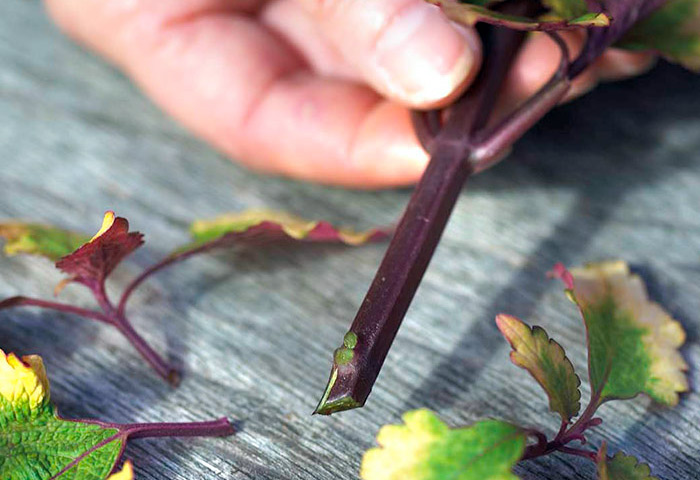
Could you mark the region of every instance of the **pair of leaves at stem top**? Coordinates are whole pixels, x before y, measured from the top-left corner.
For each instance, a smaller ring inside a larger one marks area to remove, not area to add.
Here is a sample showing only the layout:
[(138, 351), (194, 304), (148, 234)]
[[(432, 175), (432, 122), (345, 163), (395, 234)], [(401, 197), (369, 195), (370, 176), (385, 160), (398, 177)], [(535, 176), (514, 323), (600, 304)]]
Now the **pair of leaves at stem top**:
[(548, 11), (537, 18), (506, 14), (490, 8), (496, 4), (500, 3), (500, 0), (474, 0), (461, 2), (457, 0), (426, 0), (430, 3), (440, 6), (444, 12), (450, 19), (463, 24), (472, 26), (480, 21), (517, 30), (536, 31), (549, 31), (591, 27), (604, 27), (610, 25), (610, 19), (605, 13), (590, 11), (585, 0), (546, 0), (542, 2)]
[[(649, 467), (622, 453), (609, 457), (604, 443), (597, 452), (570, 447), (570, 442), (585, 442), (585, 431), (600, 424), (601, 420), (593, 415), (605, 401), (632, 398), (642, 392), (663, 405), (674, 406), (679, 402), (678, 393), (689, 390), (685, 373), (688, 367), (678, 351), (686, 338), (682, 327), (657, 304), (650, 301), (641, 279), (630, 272), (626, 263), (617, 261), (591, 265), (569, 271), (559, 264), (551, 273), (565, 283), (567, 296), (578, 306), (585, 324), (588, 348), (589, 379), (592, 393), (590, 403), (576, 421), (571, 422), (580, 412), (580, 380), (562, 347), (540, 327), (531, 327), (510, 315), (498, 315), (496, 324), (512, 347), (511, 359), (514, 364), (527, 370), (548, 394), (550, 409), (561, 417), (561, 430), (550, 442), (540, 431), (496, 420), (483, 421), (464, 428), (449, 429), (434, 413), (427, 410), (412, 411), (404, 414), (404, 424), (384, 426), (376, 437), (380, 447), (368, 451), (363, 459), (361, 477), (365, 480), (435, 480), (449, 478), (464, 480), (496, 480), (517, 479), (510, 469), (520, 460), (535, 458), (557, 451), (584, 457), (596, 462), (600, 480), (651, 480)], [(527, 437), (536, 437), (537, 444), (527, 445)]]
[(127, 301), (138, 286), (153, 274), (168, 266), (200, 253), (236, 245), (252, 245), (287, 242), (322, 242), (355, 245), (387, 238), (387, 230), (373, 230), (358, 233), (351, 230), (337, 229), (327, 222), (304, 220), (282, 212), (252, 210), (239, 213), (223, 215), (212, 220), (195, 221), (191, 227), (192, 242), (176, 250), (160, 262), (146, 269), (125, 288), (118, 303), (112, 303), (105, 290), (105, 280), (121, 262), (144, 243), (142, 233), (129, 231), (129, 222), (110, 211), (105, 214), (103, 224), (97, 234), (91, 238), (54, 227), (29, 223), (12, 222), (0, 223), (0, 237), (6, 238), (5, 253), (10, 254), (24, 253), (44, 256), (57, 261), (55, 266), (69, 276), (55, 288), (56, 295), (70, 282), (81, 283), (92, 291), (101, 310), (91, 310), (65, 304), (20, 296), (0, 301), (0, 309), (21, 306), (34, 306), (81, 315), (116, 327), (132, 344), (161, 377), (174, 384), (178, 383), (179, 375), (133, 328), (126, 316)]
[(50, 401), (49, 385), (42, 359), (35, 355), (19, 358), (13, 354), (6, 354), (0, 349), (0, 441), (0, 477), (4, 480), (84, 480), (133, 480), (133, 469), (131, 463), (127, 461), (120, 472), (114, 474), (128, 440), (138, 438), (172, 436), (227, 436), (234, 433), (232, 425), (224, 418), (211, 422), (168, 424), (120, 424), (106, 423), (93, 420), (67, 420), (60, 417)]
[[(473, 25), (479, 21), (518, 30), (554, 31), (578, 28), (606, 28), (615, 22), (615, 17), (607, 12), (607, 6), (614, 6), (609, 2), (617, 2), (615, 11), (622, 11), (626, 8), (619, 8), (620, 3), (629, 4), (628, 10), (637, 10), (653, 0), (604, 0), (600, 2), (600, 11), (591, 11), (586, 0), (541, 0), (547, 12), (535, 18), (507, 15), (490, 8), (498, 4), (501, 0), (425, 0), (441, 7), (446, 15), (451, 19), (462, 24)], [(659, 8), (636, 24), (616, 43), (617, 47), (638, 51), (653, 51), (694, 70), (700, 69), (700, 0), (666, 0)]]

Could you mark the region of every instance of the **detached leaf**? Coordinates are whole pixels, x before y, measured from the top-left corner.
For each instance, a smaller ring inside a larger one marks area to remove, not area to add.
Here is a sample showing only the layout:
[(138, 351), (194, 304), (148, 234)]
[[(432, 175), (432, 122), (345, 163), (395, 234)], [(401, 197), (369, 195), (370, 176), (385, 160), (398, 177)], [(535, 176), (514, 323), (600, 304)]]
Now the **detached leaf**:
[[(131, 435), (140, 437), (187, 434), (174, 432), (173, 424), (151, 424), (129, 425), (106, 424), (92, 420), (65, 420), (58, 416), (50, 402), (49, 384), (42, 360), (37, 356), (27, 356), (20, 359), (13, 354), (7, 355), (0, 349), (0, 454), (0, 478), (11, 480), (103, 480), (108, 477), (121, 457), (126, 443)], [(233, 433), (229, 423), (223, 419), (216, 423), (218, 430), (211, 429), (207, 434), (223, 435)], [(128, 480), (134, 477), (128, 461), (123, 471), (112, 476), (110, 480)], [(187, 430), (187, 424), (178, 424), (181, 430)], [(190, 431), (189, 436), (200, 434)], [(149, 429), (154, 432), (149, 435)]]
[(603, 443), (598, 453), (597, 458), (598, 480), (658, 480), (658, 478), (650, 476), (650, 469), (648, 465), (639, 462), (635, 457), (626, 455), (621, 452), (616, 453), (614, 457), (607, 457), (607, 444)]
[(229, 240), (233, 243), (252, 243), (285, 240), (291, 240), (311, 242), (336, 242), (355, 245), (387, 238), (388, 232), (376, 229), (363, 232), (357, 232), (347, 229), (339, 229), (324, 221), (310, 221), (282, 212), (266, 210), (248, 210), (242, 212), (225, 214), (210, 220), (202, 220), (196, 221), (190, 226), (190, 231), (196, 243), (201, 244), (217, 240)]
[(102, 283), (124, 258), (130, 254), (144, 243), (142, 234), (137, 232), (129, 232), (129, 222), (124, 218), (115, 216), (114, 212), (109, 211), (105, 214), (102, 227), (92, 239), (70, 254), (62, 258), (56, 263), (56, 267), (71, 276), (68, 281), (79, 282), (91, 288)]
[(65, 478), (102, 480), (109, 475), (118, 459), (125, 441), (114, 428), (104, 428), (94, 424), (66, 421), (56, 416), (49, 400), (49, 385), (41, 358), (37, 356), (27, 356), (21, 360), (13, 354), (6, 355), (0, 350), (0, 423), (3, 427), (0, 433), (0, 479), (40, 479), (59, 478), (65, 474)]
[(496, 321), (500, 330), (513, 349), (510, 355), (512, 362), (516, 365), (527, 370), (543, 388), (548, 395), (550, 409), (560, 415), (563, 422), (567, 423), (580, 411), (580, 380), (561, 346), (555, 341), (549, 338), (545, 330), (537, 326), (531, 328), (517, 318), (502, 314), (497, 316)]
[(553, 13), (539, 19), (504, 14), (490, 9), (484, 6), (470, 3), (460, 3), (456, 0), (425, 0), (431, 3), (440, 6), (447, 17), (454, 21), (465, 25), (472, 26), (479, 22), (487, 23), (517, 30), (534, 31), (549, 31), (564, 30), (576, 28), (603, 27), (610, 25), (610, 19), (604, 14), (581, 9), (581, 2), (562, 0), (550, 0), (549, 6), (554, 7)]
[(81, 234), (51, 226), (31, 223), (13, 222), (0, 223), (0, 238), (7, 240), (3, 251), (8, 255), (27, 254), (43, 256), (55, 261), (70, 253), (84, 243), (90, 238)]
[(654, 50), (669, 59), (694, 70), (700, 70), (700, 0), (669, 0), (665, 5), (645, 19), (634, 26), (617, 45), (632, 50)]
[(621, 261), (611, 261), (574, 269), (570, 273), (561, 265), (556, 266), (553, 273), (566, 284), (570, 298), (579, 306), (586, 326), (588, 341), (589, 374), (592, 391), (599, 393), (601, 402), (612, 399), (627, 399), (644, 392), (657, 402), (667, 405), (677, 405), (679, 392), (688, 391), (688, 382), (684, 373), (689, 368), (677, 349), (685, 342), (685, 332), (679, 323), (671, 318), (659, 305), (649, 300), (645, 286), (639, 276), (630, 273), (628, 265)]
[(360, 475), (363, 480), (443, 480), (448, 478), (455, 480), (513, 480), (518, 478), (510, 471), (524, 453), (526, 440), (524, 432), (517, 427), (504, 422), (492, 420), (482, 421), (465, 428), (451, 429), (429, 410), (421, 409), (403, 414), (404, 425), (389, 425), (382, 428), (376, 438), (381, 447), (368, 450), (364, 455)]

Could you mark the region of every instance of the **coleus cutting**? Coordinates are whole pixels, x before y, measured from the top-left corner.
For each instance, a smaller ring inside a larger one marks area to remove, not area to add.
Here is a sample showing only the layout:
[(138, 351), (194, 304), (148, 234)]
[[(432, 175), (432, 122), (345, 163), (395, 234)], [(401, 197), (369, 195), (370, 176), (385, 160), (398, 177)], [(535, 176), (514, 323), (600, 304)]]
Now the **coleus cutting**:
[(196, 220), (191, 226), (192, 242), (176, 250), (161, 261), (147, 268), (126, 286), (118, 302), (113, 304), (105, 289), (105, 281), (122, 260), (144, 244), (143, 234), (129, 231), (129, 222), (110, 211), (105, 214), (102, 227), (92, 238), (51, 226), (18, 222), (0, 223), (0, 238), (6, 238), (5, 253), (10, 254), (24, 253), (44, 256), (56, 261), (56, 267), (69, 276), (55, 288), (56, 296), (67, 285), (74, 282), (81, 284), (91, 291), (101, 310), (92, 310), (68, 304), (23, 296), (11, 297), (0, 302), (0, 309), (24, 306), (31, 306), (74, 314), (111, 325), (123, 334), (160, 376), (174, 385), (179, 382), (179, 374), (136, 332), (126, 314), (127, 303), (135, 289), (152, 275), (166, 267), (195, 255), (219, 248), (286, 242), (328, 242), (355, 245), (386, 239), (389, 231), (377, 229), (361, 232), (336, 228), (324, 221), (309, 221), (285, 213), (265, 210), (252, 210), (223, 215), (212, 220)]
[(208, 422), (124, 424), (108, 423), (95, 420), (69, 420), (61, 418), (50, 401), (49, 383), (42, 359), (37, 355), (26, 356), (21, 359), (14, 354), (6, 354), (0, 349), (0, 453), (0, 477), (4, 480), (127, 480), (133, 479), (132, 464), (127, 461), (120, 472), (114, 474), (128, 441), (141, 438), (170, 437), (227, 436), (234, 434), (234, 428), (226, 418)]
[[(470, 89), (447, 109), (413, 113), (415, 131), (431, 159), (409, 202), (386, 254), (345, 338), (352, 339), (351, 348), (346, 341), (335, 353), (329, 381), (316, 412), (326, 414), (364, 406), (393, 341), (441, 236), (461, 189), (470, 176), (487, 168), (502, 158), (515, 141), (566, 96), (574, 79), (601, 56), (608, 47), (615, 46), (638, 50), (651, 50), (691, 68), (700, 69), (700, 0), (475, 0), (426, 0), (440, 8), (453, 21), (469, 25), (479, 22), (489, 25), (479, 29), (484, 45), (484, 64), (478, 77)], [(502, 118), (496, 118), (494, 111), (500, 88), (523, 42), (526, 31), (545, 31), (561, 49), (561, 62), (550, 80), (533, 96)], [(566, 45), (557, 31), (584, 28), (588, 36), (576, 58), (570, 58)]]
[(558, 433), (550, 440), (541, 430), (498, 420), (481, 421), (467, 427), (451, 429), (429, 410), (415, 410), (403, 415), (404, 425), (383, 426), (376, 438), (380, 446), (365, 453), (360, 477), (364, 480), (441, 480), (447, 478), (466, 480), (507, 480), (519, 478), (511, 472), (516, 463), (557, 452), (586, 458), (596, 464), (599, 480), (652, 480), (648, 466), (621, 452), (609, 457), (605, 441), (597, 450), (585, 448), (587, 432), (604, 421), (595, 415), (600, 406), (611, 400), (629, 399), (643, 393), (662, 405), (673, 406), (679, 402), (678, 392), (688, 391), (688, 382), (684, 373), (688, 367), (678, 351), (685, 338), (683, 328), (658, 305), (648, 300), (645, 287), (638, 276), (631, 274), (625, 262), (606, 262), (568, 271), (558, 264), (551, 274), (564, 282), (568, 297), (578, 306), (585, 325), (588, 350), (588, 371), (592, 397), (581, 414), (580, 379), (562, 347), (540, 327), (530, 327), (513, 316), (499, 315), (496, 320), (498, 327), (512, 348), (510, 356), (513, 363), (529, 372), (548, 395), (550, 410), (562, 417)]

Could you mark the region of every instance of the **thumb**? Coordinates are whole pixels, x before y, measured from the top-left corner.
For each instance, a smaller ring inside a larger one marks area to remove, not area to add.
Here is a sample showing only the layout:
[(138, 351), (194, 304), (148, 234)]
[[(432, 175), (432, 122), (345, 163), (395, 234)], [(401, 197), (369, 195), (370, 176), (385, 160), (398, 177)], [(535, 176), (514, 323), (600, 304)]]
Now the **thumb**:
[(407, 106), (417, 108), (427, 108), (446, 104), (464, 90), (477, 73), (481, 60), (481, 44), (474, 29), (458, 26), (449, 21), (437, 7), (420, 0), (299, 0), (312, 13), (324, 33), (352, 65), (359, 69), (366, 81), (382, 94)]

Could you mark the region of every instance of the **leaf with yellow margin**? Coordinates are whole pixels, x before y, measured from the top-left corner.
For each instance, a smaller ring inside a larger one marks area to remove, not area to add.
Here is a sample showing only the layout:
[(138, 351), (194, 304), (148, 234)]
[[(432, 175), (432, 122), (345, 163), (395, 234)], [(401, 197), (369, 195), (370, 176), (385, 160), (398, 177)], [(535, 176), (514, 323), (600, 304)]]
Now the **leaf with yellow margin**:
[(513, 480), (518, 478), (510, 470), (521, 457), (525, 448), (526, 440), (524, 431), (511, 424), (494, 420), (480, 421), (466, 428), (451, 429), (429, 410), (422, 409), (408, 412), (403, 415), (404, 425), (389, 425), (382, 427), (377, 437), (380, 447), (368, 450), (363, 457), (360, 476), (364, 480), (443, 480), (447, 478), (455, 480)]
[(89, 240), (89, 236), (52, 226), (33, 223), (14, 221), (8, 222), (0, 222), (0, 238), (5, 239), (4, 253), (8, 255), (26, 254), (43, 256), (55, 261), (73, 251)]
[(579, 412), (581, 394), (579, 387), (581, 382), (572, 365), (561, 346), (555, 341), (549, 338), (545, 330), (538, 326), (530, 327), (518, 319), (508, 315), (501, 314), (497, 316), (496, 321), (499, 329), (510, 344), (513, 350), (510, 355), (512, 362), (516, 365), (527, 370), (544, 389), (549, 398), (550, 409), (560, 415), (563, 422), (567, 423)]
[(582, 314), (587, 331), (589, 374), (592, 391), (598, 396), (600, 401), (631, 398), (641, 393), (645, 393), (657, 402), (667, 405), (676, 405), (679, 400), (678, 393), (688, 391), (688, 383), (685, 373), (688, 368), (678, 349), (685, 341), (685, 333), (681, 325), (656, 303), (650, 301), (644, 284), (639, 276), (631, 273), (627, 264), (621, 261), (610, 261), (573, 269), (569, 272), (559, 263), (552, 273), (565, 283), (569, 297), (577, 304)]
[(107, 211), (104, 217), (102, 226), (95, 236), (76, 250), (60, 259), (55, 266), (71, 277), (67, 281), (79, 282), (91, 288), (103, 283), (121, 261), (144, 243), (142, 234), (138, 232), (129, 232), (129, 223), (125, 218), (116, 216), (113, 211)]
[[(42, 360), (39, 356), (26, 356), (21, 359), (14, 354), (6, 354), (0, 349), (0, 440), (0, 478), (6, 480), (103, 480), (109, 477), (122, 455), (124, 447), (130, 436), (142, 438), (150, 436), (228, 435), (234, 432), (227, 419), (200, 424), (137, 424), (131, 425), (109, 424), (91, 420), (65, 420), (58, 415), (50, 401), (49, 384)], [(127, 462), (123, 471), (111, 477), (112, 480), (127, 480), (133, 478), (132, 466)]]
[(635, 457), (626, 455), (620, 451), (612, 457), (607, 456), (607, 444), (603, 443), (597, 455), (598, 480), (659, 480), (651, 475), (649, 466), (638, 461)]
[(571, 0), (550, 0), (545, 2), (552, 8), (551, 12), (541, 18), (533, 18), (504, 14), (489, 8), (481, 2), (476, 3), (470, 2), (464, 3), (457, 0), (425, 0), (430, 3), (438, 5), (449, 19), (465, 25), (472, 26), (479, 22), (483, 22), (516, 30), (533, 31), (554, 31), (578, 28), (599, 27), (605, 27), (610, 25), (610, 18), (602, 13), (588, 11), (584, 2)]
[(283, 212), (268, 210), (253, 210), (225, 214), (210, 220), (199, 220), (192, 223), (190, 231), (196, 244), (202, 244), (219, 240), (233, 244), (242, 243), (264, 243), (288, 240), (304, 242), (315, 242), (344, 243), (350, 245), (358, 245), (371, 241), (381, 240), (388, 237), (388, 231), (377, 229), (361, 232), (348, 229), (339, 229), (325, 221), (311, 221)]

